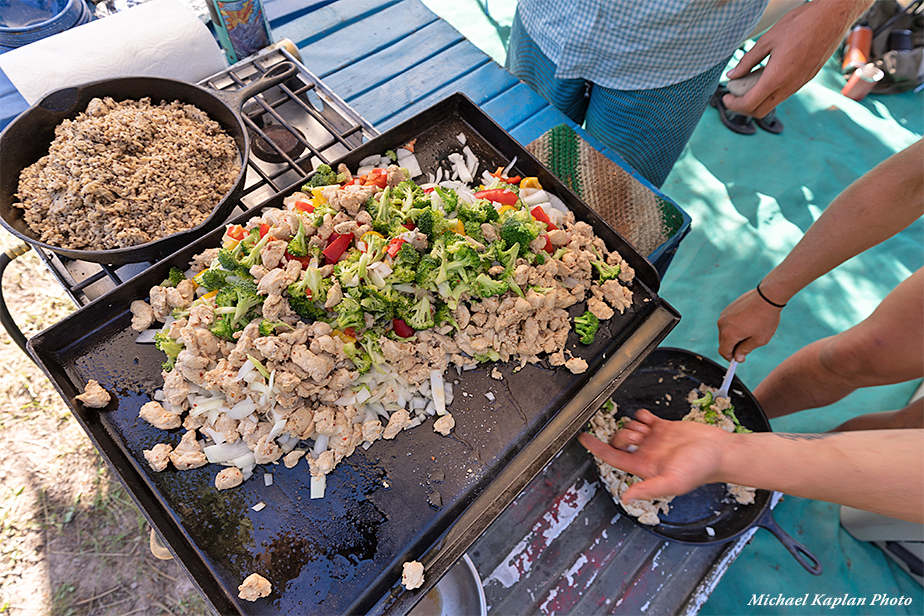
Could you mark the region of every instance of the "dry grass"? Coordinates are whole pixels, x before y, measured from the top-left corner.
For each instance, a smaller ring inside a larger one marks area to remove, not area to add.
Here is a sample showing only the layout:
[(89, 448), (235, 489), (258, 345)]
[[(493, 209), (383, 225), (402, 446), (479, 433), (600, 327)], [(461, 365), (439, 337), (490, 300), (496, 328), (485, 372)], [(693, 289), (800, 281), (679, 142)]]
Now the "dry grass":
[[(150, 527), (94, 448), (43, 372), (28, 359), (0, 327), (0, 563), (0, 614), (14, 616), (209, 614), (206, 605), (177, 562), (156, 560), (148, 548)], [(3, 278), (3, 294), (14, 319), (27, 337), (55, 323), (76, 308), (34, 252), (29, 252), (9, 265)], [(0, 231), (0, 251), (19, 243), (10, 234)]]

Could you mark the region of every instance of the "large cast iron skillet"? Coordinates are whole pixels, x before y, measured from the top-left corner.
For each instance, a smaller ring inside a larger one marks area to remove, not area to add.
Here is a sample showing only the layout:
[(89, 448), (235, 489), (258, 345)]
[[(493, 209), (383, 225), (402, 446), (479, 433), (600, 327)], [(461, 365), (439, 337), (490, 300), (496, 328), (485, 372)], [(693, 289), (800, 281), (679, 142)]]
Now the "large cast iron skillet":
[[(47, 95), (13, 121), (0, 135), (0, 224), (26, 242), (74, 259), (117, 265), (136, 262), (156, 261), (176, 251), (225, 221), (234, 208), (244, 186), (250, 147), (250, 138), (240, 111), (245, 101), (295, 75), (299, 70), (292, 62), (284, 62), (274, 66), (255, 81), (233, 92), (223, 92), (172, 79), (147, 77), (129, 77), (103, 80), (58, 90)], [(47, 153), (57, 125), (66, 119), (72, 119), (85, 110), (91, 98), (108, 96), (118, 101), (148, 97), (155, 103), (178, 100), (198, 107), (219, 124), (235, 140), (241, 159), (241, 169), (232, 188), (215, 206), (209, 218), (193, 228), (147, 243), (125, 248), (105, 250), (86, 250), (63, 248), (42, 243), (24, 221), (22, 209), (14, 206), (20, 173)]]
[[(727, 497), (724, 484), (708, 484), (673, 500), (668, 514), (660, 516), (662, 522), (655, 526), (641, 524), (631, 515), (625, 514), (645, 529), (662, 538), (685, 543), (702, 545), (729, 542), (756, 526), (765, 528), (773, 534), (807, 571), (815, 575), (821, 575), (822, 565), (812, 553), (783, 530), (774, 519), (770, 506), (772, 492), (758, 489), (754, 504), (742, 505)], [(702, 383), (715, 387), (721, 384), (726, 369), (709, 359), (682, 349), (672, 348), (658, 348), (653, 351), (611, 397), (617, 406), (617, 416), (633, 416), (638, 409), (644, 408), (664, 419), (679, 420), (690, 411), (687, 395)], [(736, 415), (743, 426), (755, 432), (771, 432), (768, 419), (756, 399), (736, 377), (729, 392)], [(614, 499), (621, 511), (625, 513), (618, 499)]]

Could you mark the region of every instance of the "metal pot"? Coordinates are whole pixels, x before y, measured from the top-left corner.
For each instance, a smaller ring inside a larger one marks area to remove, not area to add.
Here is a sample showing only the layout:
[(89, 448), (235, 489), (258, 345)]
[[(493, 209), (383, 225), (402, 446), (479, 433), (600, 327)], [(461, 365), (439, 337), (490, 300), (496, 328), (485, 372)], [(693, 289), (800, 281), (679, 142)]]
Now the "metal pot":
[[(241, 114), (241, 108), (246, 100), (297, 74), (297, 66), (289, 61), (274, 66), (255, 81), (233, 92), (223, 92), (172, 79), (148, 77), (129, 77), (103, 80), (57, 90), (48, 94), (18, 117), (0, 135), (0, 224), (27, 243), (73, 259), (116, 265), (135, 262), (156, 261), (176, 251), (222, 223), (232, 212), (243, 189), (250, 149), (250, 137)], [(117, 101), (149, 97), (154, 104), (176, 100), (196, 106), (217, 122), (235, 140), (240, 156), (241, 168), (232, 188), (216, 205), (207, 219), (195, 227), (146, 243), (125, 248), (102, 250), (69, 249), (43, 243), (24, 221), (23, 209), (13, 206), (21, 172), (47, 154), (56, 126), (66, 119), (72, 119), (85, 110), (90, 100), (97, 97), (110, 97)]]

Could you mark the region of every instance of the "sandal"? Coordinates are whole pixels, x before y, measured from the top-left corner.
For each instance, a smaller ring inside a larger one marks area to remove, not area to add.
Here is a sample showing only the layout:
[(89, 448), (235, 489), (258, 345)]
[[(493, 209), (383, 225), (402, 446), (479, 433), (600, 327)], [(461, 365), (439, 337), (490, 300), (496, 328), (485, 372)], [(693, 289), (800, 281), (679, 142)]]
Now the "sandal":
[(725, 126), (734, 132), (745, 135), (751, 135), (756, 133), (755, 121), (753, 117), (728, 110), (721, 100), (728, 91), (724, 86), (719, 86), (710, 99), (709, 104), (718, 110), (720, 119)]
[(757, 127), (774, 134), (778, 134), (782, 132), (784, 127), (782, 121), (775, 115), (775, 109), (772, 109), (767, 115), (762, 118), (755, 118), (754, 120)]

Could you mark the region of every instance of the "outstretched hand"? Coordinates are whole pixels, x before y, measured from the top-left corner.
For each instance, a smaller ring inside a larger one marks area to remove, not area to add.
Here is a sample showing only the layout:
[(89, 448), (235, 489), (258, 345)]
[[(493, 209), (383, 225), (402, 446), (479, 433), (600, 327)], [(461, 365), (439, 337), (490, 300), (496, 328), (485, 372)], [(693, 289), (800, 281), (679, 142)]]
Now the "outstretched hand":
[(647, 410), (641, 409), (636, 413), (636, 419), (629, 422), (611, 438), (610, 443), (605, 443), (588, 433), (581, 433), (579, 442), (594, 455), (616, 468), (641, 477), (644, 481), (634, 484), (623, 495), (623, 501), (685, 494), (702, 485), (718, 481), (717, 474), (721, 470), (722, 453), (730, 435), (719, 428), (694, 422), (668, 421), (659, 418)]
[(772, 306), (761, 297), (756, 290), (750, 290), (735, 300), (723, 310), (717, 323), (719, 332), (719, 354), (727, 360), (736, 359), (740, 364), (752, 350), (769, 343), (779, 325), (781, 312), (780, 308)]
[(851, 1), (809, 2), (790, 11), (756, 41), (754, 46), (727, 75), (731, 79), (744, 77), (769, 55), (766, 67), (754, 87), (741, 97), (726, 93), (722, 102), (730, 110), (755, 117), (762, 118), (814, 77), (840, 44), (846, 31), (856, 18), (871, 4), (871, 0), (849, 0)]

